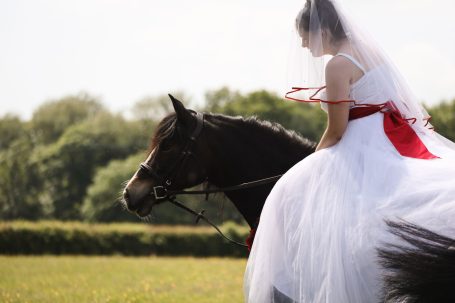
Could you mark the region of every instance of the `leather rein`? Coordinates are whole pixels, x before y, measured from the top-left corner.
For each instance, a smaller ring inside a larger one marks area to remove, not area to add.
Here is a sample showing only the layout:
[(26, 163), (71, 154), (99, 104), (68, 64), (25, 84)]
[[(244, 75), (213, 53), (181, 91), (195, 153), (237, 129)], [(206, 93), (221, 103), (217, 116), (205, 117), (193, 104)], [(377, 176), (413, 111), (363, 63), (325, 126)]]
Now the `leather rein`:
[(150, 194), (154, 197), (156, 201), (168, 201), (180, 208), (196, 216), (196, 224), (202, 219), (216, 229), (221, 236), (230, 242), (244, 247), (248, 247), (247, 245), (233, 240), (224, 235), (219, 228), (206, 217), (204, 216), (205, 208), (198, 212), (186, 206), (181, 202), (176, 199), (176, 195), (183, 194), (206, 194), (206, 199), (208, 198), (208, 194), (213, 193), (230, 191), (254, 187), (276, 181), (282, 176), (282, 174), (270, 177), (249, 182), (242, 183), (237, 185), (214, 189), (198, 190), (187, 191), (185, 190), (171, 190), (167, 188), (172, 184), (172, 176), (176, 174), (180, 169), (176, 169), (176, 173), (172, 174), (173, 170), (176, 168), (181, 168), (187, 160), (189, 156), (193, 156), (192, 148), (197, 138), (201, 133), (204, 123), (204, 117), (203, 113), (190, 110), (189, 111), (196, 115), (197, 124), (177, 159), (165, 177), (159, 176), (147, 162), (140, 163), (140, 170), (141, 170), (151, 177), (159, 181), (160, 185), (154, 186)]

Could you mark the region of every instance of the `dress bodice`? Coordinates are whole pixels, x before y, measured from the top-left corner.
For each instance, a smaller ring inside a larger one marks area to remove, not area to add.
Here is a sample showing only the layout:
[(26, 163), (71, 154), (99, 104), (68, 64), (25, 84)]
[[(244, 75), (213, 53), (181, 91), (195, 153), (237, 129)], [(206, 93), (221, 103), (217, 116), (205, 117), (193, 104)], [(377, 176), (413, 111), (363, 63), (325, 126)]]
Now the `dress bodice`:
[[(389, 100), (393, 100), (395, 95), (393, 92), (395, 91), (385, 75), (387, 74), (383, 66), (377, 66), (369, 70), (367, 70), (356, 60), (350, 55), (343, 53), (339, 53), (334, 56), (340, 55), (346, 57), (363, 71), (363, 76), (355, 82), (350, 85), (350, 90), (349, 99), (355, 100), (357, 104), (367, 103), (372, 104), (376, 104), (383, 103)], [(325, 111), (327, 111), (327, 103), (321, 101), (321, 108)], [(324, 90), (321, 94), (322, 99), (327, 101), (326, 91)], [(353, 107), (354, 103), (349, 106)]]

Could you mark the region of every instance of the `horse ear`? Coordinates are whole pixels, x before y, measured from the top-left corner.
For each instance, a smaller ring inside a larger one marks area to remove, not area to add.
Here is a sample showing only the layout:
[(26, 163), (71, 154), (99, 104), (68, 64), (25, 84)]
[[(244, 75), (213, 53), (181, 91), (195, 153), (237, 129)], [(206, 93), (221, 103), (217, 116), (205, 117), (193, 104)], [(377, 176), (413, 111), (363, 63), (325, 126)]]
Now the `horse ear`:
[(186, 124), (193, 118), (189, 110), (184, 107), (183, 103), (170, 94), (168, 94), (171, 100), (175, 111), (177, 116), (177, 119), (178, 121), (184, 123), (182, 124)]

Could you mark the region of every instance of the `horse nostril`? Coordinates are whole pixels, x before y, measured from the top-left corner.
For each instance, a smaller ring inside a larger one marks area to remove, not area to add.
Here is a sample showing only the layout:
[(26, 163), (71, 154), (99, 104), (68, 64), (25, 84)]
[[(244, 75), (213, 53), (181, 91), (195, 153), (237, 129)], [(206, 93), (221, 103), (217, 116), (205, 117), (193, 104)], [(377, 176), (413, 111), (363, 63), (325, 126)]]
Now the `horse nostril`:
[(123, 193), (123, 197), (126, 204), (126, 206), (129, 211), (133, 211), (137, 210), (139, 206), (135, 201), (134, 195), (132, 198), (130, 191), (127, 189), (125, 189)]

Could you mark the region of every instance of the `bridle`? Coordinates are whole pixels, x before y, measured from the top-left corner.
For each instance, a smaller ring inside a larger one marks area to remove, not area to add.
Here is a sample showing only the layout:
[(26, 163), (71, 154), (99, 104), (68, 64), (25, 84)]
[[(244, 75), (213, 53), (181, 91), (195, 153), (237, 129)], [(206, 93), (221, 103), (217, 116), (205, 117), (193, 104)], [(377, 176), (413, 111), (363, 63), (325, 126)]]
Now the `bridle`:
[(264, 184), (270, 183), (279, 179), (282, 175), (278, 175), (271, 177), (227, 187), (214, 189), (188, 191), (182, 190), (171, 190), (168, 188), (173, 182), (172, 177), (178, 173), (190, 156), (195, 156), (192, 149), (196, 141), (202, 130), (204, 123), (204, 114), (193, 110), (188, 110), (196, 116), (196, 126), (184, 146), (177, 159), (171, 167), (166, 175), (162, 176), (158, 175), (147, 162), (142, 162), (140, 165), (140, 169), (148, 175), (159, 182), (161, 185), (154, 186), (150, 194), (154, 196), (155, 200), (159, 200), (168, 201), (175, 205), (196, 216), (196, 224), (202, 219), (215, 228), (222, 237), (235, 244), (246, 247), (249, 247), (242, 243), (233, 240), (224, 235), (218, 227), (202, 214), (206, 211), (204, 209), (199, 212), (192, 210), (176, 199), (176, 194), (206, 194), (206, 200), (209, 193), (223, 192), (247, 188), (253, 187)]

